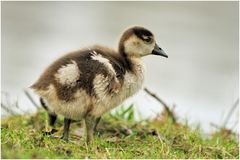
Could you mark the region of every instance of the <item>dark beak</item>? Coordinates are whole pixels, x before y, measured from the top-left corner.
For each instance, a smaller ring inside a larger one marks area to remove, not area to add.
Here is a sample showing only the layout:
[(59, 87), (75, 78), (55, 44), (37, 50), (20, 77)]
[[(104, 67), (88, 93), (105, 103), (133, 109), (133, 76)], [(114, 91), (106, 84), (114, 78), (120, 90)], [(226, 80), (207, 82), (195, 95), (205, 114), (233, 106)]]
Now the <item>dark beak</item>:
[(156, 43), (155, 46), (152, 52), (153, 55), (157, 55), (162, 56), (168, 58), (168, 56)]

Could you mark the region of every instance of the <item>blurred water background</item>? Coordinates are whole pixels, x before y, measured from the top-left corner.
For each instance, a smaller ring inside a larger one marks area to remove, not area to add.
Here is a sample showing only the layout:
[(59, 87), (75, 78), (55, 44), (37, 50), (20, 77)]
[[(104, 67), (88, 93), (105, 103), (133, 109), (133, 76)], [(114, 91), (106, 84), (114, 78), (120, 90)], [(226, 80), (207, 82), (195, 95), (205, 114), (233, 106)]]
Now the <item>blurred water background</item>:
[[(144, 61), (147, 69), (145, 85), (170, 105), (176, 104), (175, 112), (179, 120), (183, 121), (187, 119), (189, 123), (194, 124), (200, 123), (203, 129), (208, 132), (212, 131), (211, 123), (221, 125), (226, 117), (227, 112), (239, 96), (239, 83), (238, 30), (238, 2), (165, 2), (160, 2), (1, 2), (2, 16), (1, 29), (2, 33), (1, 42), (1, 73), (2, 101), (18, 102), (22, 110), (32, 112), (37, 111), (23, 93), (23, 89), (31, 85), (38, 77), (48, 64), (63, 53), (81, 48), (96, 43), (116, 48), (119, 36), (126, 27), (137, 24), (144, 26), (152, 31), (155, 35), (158, 43), (165, 51), (169, 55), (168, 59), (153, 56), (145, 57)], [(134, 103), (137, 111), (145, 118), (154, 116), (162, 110), (161, 105), (142, 91), (134, 97), (128, 100), (126, 104)], [(238, 133), (238, 120), (239, 114), (237, 107), (226, 125)], [(1, 115), (3, 116), (7, 114), (2, 108)], [(6, 100), (6, 94), (10, 100)], [(37, 100), (37, 96), (33, 97)]]

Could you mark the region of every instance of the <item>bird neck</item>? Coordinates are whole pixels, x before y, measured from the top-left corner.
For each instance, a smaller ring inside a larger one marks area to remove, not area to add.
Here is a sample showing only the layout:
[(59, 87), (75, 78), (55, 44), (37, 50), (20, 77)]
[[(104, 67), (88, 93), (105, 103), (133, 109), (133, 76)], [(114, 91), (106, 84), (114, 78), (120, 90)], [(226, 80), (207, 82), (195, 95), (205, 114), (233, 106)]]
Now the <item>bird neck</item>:
[(127, 54), (124, 49), (124, 46), (120, 44), (119, 47), (119, 52), (124, 62), (124, 67), (129, 71), (130, 71), (134, 72), (136, 65), (137, 67), (140, 63), (141, 65), (141, 57), (135, 56), (129, 56), (131, 55), (135, 55), (133, 54)]

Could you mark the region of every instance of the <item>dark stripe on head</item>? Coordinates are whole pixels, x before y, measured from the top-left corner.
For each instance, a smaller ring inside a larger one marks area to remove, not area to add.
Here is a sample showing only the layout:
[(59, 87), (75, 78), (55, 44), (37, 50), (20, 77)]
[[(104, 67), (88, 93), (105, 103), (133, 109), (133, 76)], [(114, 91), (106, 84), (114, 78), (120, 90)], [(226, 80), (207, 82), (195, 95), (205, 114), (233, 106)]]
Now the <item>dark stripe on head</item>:
[(134, 27), (133, 30), (134, 34), (139, 38), (143, 40), (146, 40), (142, 37), (144, 36), (148, 37), (152, 37), (153, 35), (150, 31), (142, 27)]

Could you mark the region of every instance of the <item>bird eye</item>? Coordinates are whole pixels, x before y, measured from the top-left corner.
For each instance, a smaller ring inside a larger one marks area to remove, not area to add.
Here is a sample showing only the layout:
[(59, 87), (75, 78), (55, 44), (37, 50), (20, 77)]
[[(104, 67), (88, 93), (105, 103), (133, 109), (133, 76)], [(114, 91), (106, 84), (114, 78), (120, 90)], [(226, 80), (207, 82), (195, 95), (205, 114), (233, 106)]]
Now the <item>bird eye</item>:
[(152, 38), (148, 36), (142, 36), (143, 40), (149, 43), (150, 42), (152, 41)]

